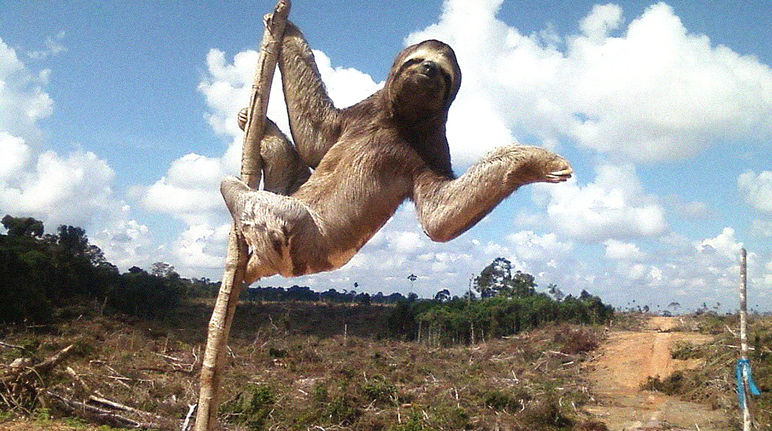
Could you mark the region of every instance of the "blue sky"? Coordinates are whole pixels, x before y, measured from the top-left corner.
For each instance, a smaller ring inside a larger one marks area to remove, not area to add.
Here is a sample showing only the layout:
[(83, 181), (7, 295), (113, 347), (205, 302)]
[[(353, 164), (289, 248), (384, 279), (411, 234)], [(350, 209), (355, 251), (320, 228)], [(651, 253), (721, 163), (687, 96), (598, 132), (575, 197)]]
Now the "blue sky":
[[(772, 44), (766, 36), (772, 23), (772, 13), (766, 2), (621, 2), (535, 2), (446, 0), (421, 2), (389, 2), (295, 1), (291, 15), (310, 41), (333, 99), (340, 107), (360, 100), (379, 87), (396, 53), (406, 45), (426, 38), (440, 38), (455, 47), (465, 77), (447, 125), (455, 171), (460, 174), (490, 149), (513, 142), (545, 146), (568, 157), (577, 174), (568, 184), (529, 186), (518, 191), (475, 228), (448, 244), (432, 244), (421, 232), (410, 204), (404, 205), (389, 224), (346, 267), (334, 272), (292, 280), (272, 278), (261, 283), (275, 285), (307, 284), (316, 289), (351, 289), (356, 281), (360, 291), (409, 292), (408, 273), (419, 275), (414, 290), (426, 297), (445, 287), (460, 295), (472, 276), (499, 255), (510, 259), (517, 268), (534, 274), (542, 288), (553, 282), (570, 294), (586, 289), (620, 306), (632, 302), (664, 306), (675, 301), (691, 309), (704, 303), (735, 309), (738, 249), (742, 244), (750, 251), (750, 301), (764, 311), (772, 309), (772, 167)], [(90, 236), (122, 270), (159, 261), (171, 262), (182, 275), (220, 278), (229, 220), (216, 188), (220, 177), (237, 172), (240, 138), (232, 115), (246, 103), (263, 16), (272, 2), (70, 2), (49, 3), (10, 1), (0, 4), (0, 170), (0, 212), (43, 218), (49, 230), (62, 223), (84, 226)], [(280, 94), (275, 86), (269, 115), (286, 128)]]

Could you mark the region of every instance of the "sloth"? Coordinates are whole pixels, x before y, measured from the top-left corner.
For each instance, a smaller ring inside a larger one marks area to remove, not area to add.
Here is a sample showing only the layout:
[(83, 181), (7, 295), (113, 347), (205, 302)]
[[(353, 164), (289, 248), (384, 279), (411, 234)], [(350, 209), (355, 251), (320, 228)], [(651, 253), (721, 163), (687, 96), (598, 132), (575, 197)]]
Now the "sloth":
[[(474, 225), (520, 186), (537, 182), (559, 183), (572, 175), (570, 164), (558, 155), (539, 147), (512, 145), (495, 149), (457, 178), (453, 173), (445, 129), (449, 109), (460, 88), (461, 73), (454, 51), (442, 41), (429, 40), (407, 47), (397, 55), (382, 89), (357, 104), (344, 109), (336, 108), (327, 93), (306, 39), (294, 24), (289, 21), (281, 41), (278, 61), (293, 142), (268, 120), (260, 151), (264, 162), (264, 190), (254, 190), (235, 177), (224, 178), (220, 189), (230, 212), (250, 251), (244, 280), (247, 284), (269, 275), (297, 276), (341, 268), (382, 227), (405, 200), (412, 201), (424, 232), (433, 241), (445, 242), (457, 237)], [(244, 128), (246, 110), (239, 113), (239, 124)]]

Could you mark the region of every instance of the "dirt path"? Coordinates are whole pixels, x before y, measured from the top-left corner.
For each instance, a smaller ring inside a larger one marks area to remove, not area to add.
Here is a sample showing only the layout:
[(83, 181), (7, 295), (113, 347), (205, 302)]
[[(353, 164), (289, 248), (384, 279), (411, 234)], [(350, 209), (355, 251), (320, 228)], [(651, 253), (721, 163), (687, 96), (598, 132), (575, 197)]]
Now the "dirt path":
[(659, 393), (639, 390), (640, 386), (651, 376), (667, 377), (675, 371), (702, 366), (700, 360), (683, 361), (671, 359), (670, 346), (677, 341), (687, 341), (694, 344), (709, 342), (711, 338), (705, 335), (691, 332), (670, 332), (680, 323), (677, 318), (654, 317), (649, 320), (647, 329), (643, 331), (616, 331), (611, 333), (608, 340), (601, 349), (601, 356), (593, 363), (591, 376), (598, 404), (587, 409), (606, 423), (611, 431), (658, 430), (682, 430), (719, 431), (726, 429), (726, 419), (707, 406), (682, 401)]

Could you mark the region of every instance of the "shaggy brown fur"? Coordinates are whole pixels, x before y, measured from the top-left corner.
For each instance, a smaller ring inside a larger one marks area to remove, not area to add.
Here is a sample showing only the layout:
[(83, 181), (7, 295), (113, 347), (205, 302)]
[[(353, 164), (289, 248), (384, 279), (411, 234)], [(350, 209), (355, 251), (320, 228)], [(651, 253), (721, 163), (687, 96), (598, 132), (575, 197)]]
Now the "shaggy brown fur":
[(261, 149), (266, 171), (264, 192), (252, 190), (236, 178), (226, 178), (220, 185), (226, 204), (249, 245), (250, 254), (246, 277), (247, 282), (275, 274), (294, 276), (335, 269), (345, 264), (386, 222), (405, 199), (413, 199), (422, 228), (433, 241), (449, 241), (470, 228), (517, 188), (530, 182), (564, 182), (572, 173), (569, 163), (559, 156), (541, 148), (512, 145), (495, 150), (457, 179), (453, 177), (445, 129), (448, 110), (460, 87), (461, 73), (453, 50), (441, 41), (429, 40), (406, 48), (395, 59), (384, 88), (357, 104), (345, 109), (336, 109), (328, 96), (307, 41), (296, 27), (289, 22), (282, 41), (279, 63), (294, 145), (270, 122)]

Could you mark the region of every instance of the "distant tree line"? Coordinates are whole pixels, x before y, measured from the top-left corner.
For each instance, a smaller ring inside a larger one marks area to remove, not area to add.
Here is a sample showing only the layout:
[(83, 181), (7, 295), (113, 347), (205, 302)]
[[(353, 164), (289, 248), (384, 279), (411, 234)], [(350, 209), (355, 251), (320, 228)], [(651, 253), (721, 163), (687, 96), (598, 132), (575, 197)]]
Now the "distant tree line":
[[(99, 312), (117, 311), (147, 318), (160, 318), (185, 298), (216, 296), (220, 284), (205, 278), (186, 279), (179, 276), (172, 265), (162, 262), (154, 263), (149, 272), (135, 266), (122, 273), (104, 257), (102, 250), (90, 243), (83, 228), (60, 225), (55, 234), (44, 234), (44, 224), (35, 218), (6, 216), (1, 220), (8, 233), (0, 235), (0, 322), (45, 322), (68, 309), (68, 305), (96, 307)], [(503, 258), (497, 258), (475, 278), (473, 287), (461, 297), (451, 295), (447, 289), (442, 289), (431, 299), (421, 299), (413, 292), (406, 297), (399, 293), (384, 295), (381, 291), (373, 295), (353, 290), (315, 292), (306, 286), (249, 288), (242, 291), (242, 299), (250, 301), (307, 301), (332, 303), (397, 304), (389, 310), (387, 330), (391, 336), (440, 344), (471, 343), (486, 339), (514, 334), (552, 321), (568, 321), (578, 323), (601, 323), (611, 318), (614, 309), (584, 290), (578, 297), (566, 296), (554, 285), (547, 286), (549, 294), (536, 292), (537, 285), (533, 276), (521, 271), (513, 271), (511, 263)], [(417, 277), (412, 274), (408, 278), (412, 283)]]
[(549, 293), (537, 293), (535, 280), (532, 275), (518, 271), (512, 273), (511, 263), (503, 258), (497, 258), (474, 279), (474, 292), (470, 291), (462, 297), (450, 297), (447, 290), (440, 290), (433, 300), (402, 301), (395, 307), (388, 320), (390, 335), (437, 345), (466, 344), (514, 334), (552, 322), (569, 322), (583, 324), (596, 324), (608, 321), (613, 315), (613, 307), (602, 302), (600, 298), (582, 290), (580, 297), (566, 296), (554, 285), (549, 285)]
[(0, 235), (0, 322), (46, 322), (66, 306), (83, 304), (84, 300), (103, 311), (115, 310), (143, 317), (159, 317), (177, 304), (180, 298), (188, 296), (208, 296), (216, 293), (217, 284), (205, 279), (181, 279), (169, 264), (156, 263), (151, 273), (134, 266), (122, 275), (115, 265), (107, 261), (99, 247), (89, 243), (85, 231), (79, 227), (60, 225), (55, 234), (44, 234), (44, 227), (42, 222), (33, 218), (6, 216), (1, 220), (8, 233)]
[[(381, 304), (393, 304), (402, 301), (407, 301), (411, 296), (406, 297), (399, 293), (393, 293), (389, 295), (385, 295), (381, 292), (371, 295), (365, 292), (357, 292), (354, 290), (346, 290), (338, 291), (332, 288), (322, 292), (313, 291), (310, 287), (294, 285), (286, 289), (282, 287), (251, 287), (242, 291), (241, 298), (251, 301), (300, 301), (338, 303), (355, 303), (367, 305), (372, 303)], [(416, 299), (418, 295), (412, 294)]]

